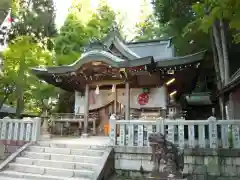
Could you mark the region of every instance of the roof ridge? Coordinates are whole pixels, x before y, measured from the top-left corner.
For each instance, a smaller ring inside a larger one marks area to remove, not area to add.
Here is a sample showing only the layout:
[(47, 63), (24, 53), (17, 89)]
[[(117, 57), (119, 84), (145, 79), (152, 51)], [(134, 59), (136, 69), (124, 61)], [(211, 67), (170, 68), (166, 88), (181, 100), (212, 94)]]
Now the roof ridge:
[(148, 43), (155, 42), (168, 41), (172, 41), (173, 37), (168, 37), (170, 38), (162, 38), (150, 40), (142, 40), (138, 41), (126, 42), (127, 45), (135, 44)]

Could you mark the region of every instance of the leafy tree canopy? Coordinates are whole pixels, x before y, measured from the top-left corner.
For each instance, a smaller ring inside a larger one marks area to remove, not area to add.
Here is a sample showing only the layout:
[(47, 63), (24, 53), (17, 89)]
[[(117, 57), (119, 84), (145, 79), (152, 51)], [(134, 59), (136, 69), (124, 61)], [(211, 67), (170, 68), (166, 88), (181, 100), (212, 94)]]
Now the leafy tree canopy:
[(18, 36), (32, 36), (38, 39), (41, 39), (47, 37), (52, 37), (56, 35), (57, 31), (56, 32), (55, 21), (55, 10), (53, 0), (36, 0), (32, 1), (26, 0), (15, 0), (14, 2), (15, 12), (14, 14), (16, 15), (12, 30), (13, 37), (11, 38), (14, 38)]
[[(88, 13), (86, 17), (89, 17), (88, 22), (84, 17), (83, 12), (89, 12), (85, 10), (82, 12), (84, 3), (82, 4), (78, 1), (75, 0), (71, 8), (64, 24), (61, 28), (59, 35), (55, 39), (55, 44), (56, 58), (57, 64), (61, 65), (66, 64), (70, 64), (76, 61), (80, 56), (83, 51), (84, 46), (86, 46), (91, 39), (100, 38), (104, 37), (108, 33), (110, 28), (115, 24), (116, 17), (115, 13), (106, 3), (100, 4), (96, 12), (92, 12), (91, 17)], [(79, 16), (80, 13), (83, 16)]]
[(204, 33), (193, 29), (190, 33), (185, 34), (185, 27), (196, 18), (194, 11), (192, 9), (192, 5), (198, 2), (197, 0), (192, 0), (188, 1), (182, 0), (154, 0), (153, 3), (154, 10), (154, 14), (159, 23), (164, 25), (164, 32), (170, 37), (174, 37), (173, 42), (175, 45), (177, 54), (182, 55), (189, 54), (204, 49), (208, 49), (210, 43), (208, 35)]
[(0, 3), (0, 25), (2, 23), (6, 16), (8, 12), (8, 11), (11, 7), (11, 1), (7, 0), (1, 0)]
[[(2, 82), (4, 87), (14, 86), (13, 92), (9, 98), (11, 100), (18, 100), (11, 103), (12, 104), (17, 105), (18, 113), (21, 113), (23, 109), (26, 111), (39, 112), (41, 108), (40, 104), (46, 96), (51, 96), (53, 92), (53, 87), (46, 85), (38, 80), (38, 78), (32, 75), (31, 76), (30, 68), (40, 66), (53, 65), (52, 60), (52, 53), (45, 47), (43, 43), (36, 43), (33, 37), (29, 36), (19, 36), (13, 41), (9, 44), (8, 49), (4, 53), (4, 60), (3, 71), (2, 75), (0, 79)], [(6, 94), (6, 87), (2, 93)], [(19, 99), (23, 100), (19, 105)], [(13, 84), (9, 84), (10, 81)]]
[(196, 3), (193, 4), (192, 7), (196, 17), (194, 21), (190, 23), (189, 27), (198, 27), (198, 30), (208, 33), (209, 29), (211, 29), (213, 24), (216, 20), (223, 20), (229, 23), (229, 27), (232, 29), (234, 38), (235, 38), (235, 42), (240, 42), (240, 35), (239, 31), (240, 27), (240, 10), (239, 12), (240, 6), (240, 2), (237, 0), (203, 0), (203, 1)]
[(145, 20), (136, 24), (136, 29), (135, 31), (137, 35), (135, 36), (134, 41), (149, 40), (153, 40), (163, 38), (167, 38), (168, 36), (169, 35), (165, 33), (165, 28), (164, 24), (159, 24), (152, 15), (149, 15)]

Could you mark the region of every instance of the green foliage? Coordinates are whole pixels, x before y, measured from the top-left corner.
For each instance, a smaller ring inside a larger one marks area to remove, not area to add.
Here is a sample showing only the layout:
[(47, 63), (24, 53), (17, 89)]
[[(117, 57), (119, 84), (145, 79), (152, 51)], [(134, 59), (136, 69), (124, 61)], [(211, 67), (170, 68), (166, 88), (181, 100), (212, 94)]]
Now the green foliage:
[(58, 113), (72, 113), (74, 108), (74, 103), (75, 97), (74, 93), (71, 92), (61, 91), (59, 95), (59, 100), (56, 106), (55, 111)]
[(90, 38), (95, 37), (93, 38), (101, 39), (108, 34), (109, 30), (115, 25), (116, 19), (116, 15), (114, 11), (106, 4), (101, 4), (98, 8), (96, 13), (94, 13), (89, 21), (86, 26), (86, 30), (88, 38)]
[(12, 15), (16, 17), (18, 16), (21, 9), (22, 8), (21, 5), (22, 0), (11, 0), (11, 5)]
[(46, 37), (52, 37), (56, 35), (55, 20), (55, 11), (54, 7), (53, 0), (36, 0), (32, 1), (24, 0), (15, 0), (14, 2), (15, 12), (16, 18), (15, 16), (16, 21), (13, 25), (12, 32), (13, 30), (11, 39), (13, 39), (18, 36), (32, 36), (38, 39), (42, 39)]
[(85, 36), (86, 38), (85, 28), (81, 21), (78, 18), (78, 17), (73, 14), (69, 14), (64, 24), (60, 30), (60, 34), (55, 38), (55, 47), (57, 64), (61, 65), (66, 64), (70, 64), (77, 60), (80, 56), (82, 48), (87, 41), (86, 42)]
[(160, 24), (157, 22), (156, 21), (152, 15), (149, 15), (144, 21), (137, 24), (136, 25), (136, 32), (137, 36), (135, 36), (134, 40), (138, 41), (145, 40), (151, 40), (163, 38), (167, 38), (167, 34), (165, 32), (165, 26)]
[(54, 88), (48, 85), (48, 87), (44, 86), (34, 75), (31, 75), (30, 68), (40, 66), (52, 65), (52, 54), (44, 45), (40, 43), (36, 43), (35, 39), (29, 36), (20, 36), (10, 43), (8, 49), (4, 53), (4, 60), (2, 80), (4, 82), (3, 86), (9, 86), (9, 82), (13, 82), (16, 89), (12, 95), (14, 97), (11, 99), (17, 99), (17, 102), (12, 104), (17, 104), (18, 113), (22, 112), (25, 103), (25, 111), (38, 112), (40, 111), (41, 106), (37, 106), (45, 97), (53, 94), (53, 90)]
[[(108, 5), (104, 4), (100, 4), (96, 12), (91, 14), (91, 17), (88, 13), (87, 16), (89, 18), (87, 22), (86, 19), (82, 20), (85, 15), (83, 15), (83, 12), (90, 12), (85, 10), (79, 2), (75, 0), (71, 8), (64, 24), (61, 28), (59, 35), (55, 39), (55, 44), (56, 58), (57, 64), (62, 65), (67, 64), (71, 64), (77, 60), (80, 56), (83, 51), (83, 49), (88, 43), (91, 39), (98, 38), (96, 39), (102, 38), (108, 34), (110, 28), (115, 24), (116, 16), (114, 12)], [(83, 16), (79, 16), (80, 13)]]
[[(164, 27), (163, 34), (167, 34), (168, 37), (174, 37), (173, 40), (176, 49), (177, 55), (183, 55), (193, 53), (200, 50), (205, 49), (210, 49), (210, 43), (209, 36), (203, 32), (197, 31), (191, 27), (192, 28), (186, 27), (189, 23), (193, 22), (196, 18), (196, 16), (191, 6), (200, 1), (194, 0), (187, 1), (183, 0), (154, 0), (153, 3), (154, 10), (154, 14), (156, 18)], [(187, 31), (189, 33), (184, 33)]]
[(1, 87), (0, 96), (0, 110), (2, 106), (5, 102), (6, 102), (10, 103), (10, 105), (13, 100), (13, 96), (12, 96), (16, 89), (16, 80), (14, 76), (14, 74), (12, 74), (12, 72), (5, 71), (1, 73), (0, 78), (0, 89)]
[(2, 23), (5, 18), (7, 14), (9, 9), (10, 9), (11, 5), (11, 1), (9, 0), (0, 0), (0, 25)]
[[(240, 27), (240, 10), (239, 12), (240, 6), (240, 2), (236, 0), (204, 0), (200, 3), (195, 3), (192, 7), (192, 8), (196, 15), (196, 19), (197, 23), (195, 21), (194, 23), (197, 24), (198, 30), (208, 33), (209, 29), (211, 28), (213, 23), (217, 20), (224, 20), (228, 22), (229, 23), (229, 27), (233, 30), (233, 32), (236, 42), (240, 42), (239, 36), (240, 37), (239, 31)], [(194, 25), (193, 22), (191, 25)]]
[(0, 77), (1, 87), (2, 91), (0, 93), (0, 107), (4, 103), (6, 103), (17, 106), (17, 117), (24, 110), (28, 112), (41, 112), (42, 100), (52, 96), (57, 96), (56, 88), (45, 83), (40, 82), (38, 78), (30, 73), (30, 68), (32, 67), (53, 65), (53, 57), (51, 37), (55, 36), (57, 32), (55, 26), (55, 12), (53, 0), (36, 0), (32, 1), (24, 0), (18, 0), (6, 1), (4, 0), (0, 2), (0, 6), (5, 5), (10, 2), (9, 7), (12, 7), (12, 15), (15, 16), (11, 34), (10, 35), (10, 40), (8, 49), (3, 54), (3, 61), (4, 61), (2, 73)]

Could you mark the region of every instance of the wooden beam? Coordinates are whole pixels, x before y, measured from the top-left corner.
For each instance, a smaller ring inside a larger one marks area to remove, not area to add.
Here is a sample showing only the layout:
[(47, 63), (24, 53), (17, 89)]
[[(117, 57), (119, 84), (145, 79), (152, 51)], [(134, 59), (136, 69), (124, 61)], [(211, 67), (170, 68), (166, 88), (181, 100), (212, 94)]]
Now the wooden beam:
[(84, 109), (84, 132), (83, 136), (87, 136), (88, 134), (88, 122), (89, 106), (89, 86), (90, 85), (86, 84), (85, 89), (85, 94)]
[(126, 82), (125, 87), (125, 96), (126, 100), (125, 103), (126, 101), (125, 108), (125, 120), (130, 120), (130, 87), (129, 82)]
[(115, 85), (115, 92), (113, 92), (114, 94), (114, 113), (117, 114), (117, 87)]
[(98, 86), (104, 85), (102, 86), (107, 85), (111, 85), (116, 84), (114, 85), (124, 84), (125, 82), (125, 80), (100, 80), (98, 81), (89, 81), (89, 84), (92, 85), (100, 85)]

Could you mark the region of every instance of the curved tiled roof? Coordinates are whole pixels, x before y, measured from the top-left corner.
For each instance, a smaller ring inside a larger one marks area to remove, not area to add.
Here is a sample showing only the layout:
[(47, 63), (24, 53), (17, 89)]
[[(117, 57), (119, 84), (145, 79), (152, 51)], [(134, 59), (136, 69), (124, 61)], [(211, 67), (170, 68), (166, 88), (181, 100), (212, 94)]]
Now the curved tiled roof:
[(35, 73), (39, 72), (44, 73), (44, 72), (51, 73), (62, 73), (73, 72), (80, 68), (83, 65), (90, 62), (99, 61), (103, 62), (110, 65), (110, 66), (120, 68), (125, 68), (138, 66), (147, 65), (152, 63), (156, 63), (156, 67), (166, 67), (194, 63), (200, 61), (204, 58), (205, 52), (205, 51), (200, 52), (190, 55), (180, 57), (168, 58), (154, 59), (154, 58), (150, 56), (141, 58), (137, 58), (133, 60), (128, 61), (115, 56), (108, 52), (101, 50), (93, 50), (83, 54), (77, 61), (70, 65), (52, 67), (42, 68), (44, 69), (38, 68), (32, 68), (33, 72)]
[(116, 37), (115, 36), (113, 43), (119, 50), (122, 54), (129, 58), (129, 60), (134, 60), (132, 59), (140, 58), (140, 56), (135, 53), (131, 50), (125, 45)]

